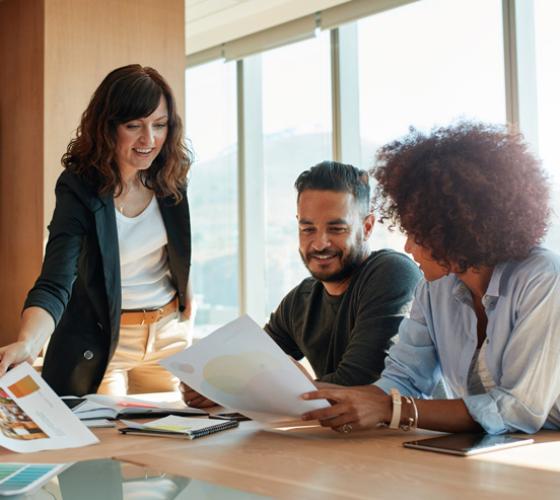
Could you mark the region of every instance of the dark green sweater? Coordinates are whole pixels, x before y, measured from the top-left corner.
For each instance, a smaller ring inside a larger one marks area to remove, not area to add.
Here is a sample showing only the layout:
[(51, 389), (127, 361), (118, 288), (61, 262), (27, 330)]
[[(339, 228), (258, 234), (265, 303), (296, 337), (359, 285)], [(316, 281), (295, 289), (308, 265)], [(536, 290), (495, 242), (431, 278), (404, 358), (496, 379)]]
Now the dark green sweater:
[(286, 353), (296, 359), (307, 358), (314, 370), (318, 380), (347, 386), (369, 384), (377, 380), (384, 367), (384, 359), (403, 317), (407, 313), (414, 289), (421, 275), (417, 266), (405, 255), (391, 250), (381, 250), (372, 253), (354, 274), (347, 290), (341, 296), (329, 296), (320, 281), (313, 278), (307, 278), (284, 298), (276, 311), (272, 313), (265, 329), (271, 337)]

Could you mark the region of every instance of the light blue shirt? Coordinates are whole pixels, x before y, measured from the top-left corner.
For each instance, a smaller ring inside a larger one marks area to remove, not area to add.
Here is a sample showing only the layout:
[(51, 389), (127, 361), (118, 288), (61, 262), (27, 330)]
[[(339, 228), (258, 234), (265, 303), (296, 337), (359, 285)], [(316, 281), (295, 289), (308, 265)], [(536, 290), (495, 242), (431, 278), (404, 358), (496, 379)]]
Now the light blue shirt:
[(486, 293), (482, 300), (488, 318), (486, 356), (485, 360), (496, 386), (483, 394), (471, 395), (467, 391), (469, 369), (477, 344), (477, 319), (473, 308), (471, 294), (465, 285), (453, 274), (432, 282), (421, 281), (417, 287), (409, 318), (403, 320), (399, 329), (399, 341), (390, 349), (382, 376), (375, 384), (386, 392), (395, 386), (402, 394), (429, 398), (437, 384), (442, 379), (448, 398), (463, 398), (471, 416), (490, 434), (519, 431), (532, 433), (542, 429), (560, 429), (560, 256), (542, 248), (535, 248), (526, 260), (501, 263), (495, 267)]

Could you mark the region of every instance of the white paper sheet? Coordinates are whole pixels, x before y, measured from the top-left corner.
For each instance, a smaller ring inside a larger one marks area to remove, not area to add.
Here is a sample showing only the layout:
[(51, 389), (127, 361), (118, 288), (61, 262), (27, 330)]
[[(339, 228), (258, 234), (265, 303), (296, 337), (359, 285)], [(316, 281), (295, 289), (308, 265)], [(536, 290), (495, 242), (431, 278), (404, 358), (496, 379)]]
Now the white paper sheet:
[(47, 449), (55, 449), (77, 447), (97, 443), (98, 439), (69, 409), (31, 366), (27, 362), (17, 366), (5, 374), (0, 380), (0, 445), (13, 451), (22, 452), (32, 452)]
[(265, 332), (249, 316), (243, 316), (222, 327), (184, 351), (163, 360), (160, 363), (193, 389), (219, 404), (242, 413), (255, 420), (270, 422), (298, 418), (305, 412), (329, 406), (326, 400), (303, 401), (298, 397), (303, 393), (315, 390), (315, 386)]

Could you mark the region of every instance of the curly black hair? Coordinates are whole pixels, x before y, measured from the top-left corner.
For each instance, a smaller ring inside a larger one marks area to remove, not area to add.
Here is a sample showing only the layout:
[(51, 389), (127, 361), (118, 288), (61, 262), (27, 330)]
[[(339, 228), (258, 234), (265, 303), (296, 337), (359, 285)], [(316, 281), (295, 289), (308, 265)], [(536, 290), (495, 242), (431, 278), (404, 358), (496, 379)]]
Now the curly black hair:
[(531, 249), (541, 241), (547, 230), (550, 216), (550, 190), (548, 180), (539, 160), (535, 158), (520, 134), (507, 132), (506, 127), (463, 121), (447, 127), (435, 128), (427, 135), (411, 127), (409, 134), (382, 147), (377, 154), (376, 165), (370, 172), (377, 181), (373, 202), (380, 221), (389, 220), (414, 239), (416, 243), (430, 250), (434, 259), (449, 270), (452, 266), (459, 272), (483, 266), (493, 266), (506, 260), (521, 260), (527, 257)]

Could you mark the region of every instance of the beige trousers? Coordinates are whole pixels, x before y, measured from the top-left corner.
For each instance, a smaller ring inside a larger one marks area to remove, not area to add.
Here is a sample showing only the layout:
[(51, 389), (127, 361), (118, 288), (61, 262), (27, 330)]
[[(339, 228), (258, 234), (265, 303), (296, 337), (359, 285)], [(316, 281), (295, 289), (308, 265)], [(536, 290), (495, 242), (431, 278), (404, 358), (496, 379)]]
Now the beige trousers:
[(98, 394), (124, 395), (128, 394), (173, 391), (178, 390), (179, 380), (160, 365), (158, 361), (182, 350), (190, 345), (192, 328), (191, 321), (178, 322), (178, 313), (173, 313), (150, 325), (121, 326), (118, 343), (114, 356), (110, 361), (103, 379), (98, 389)]

